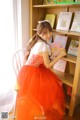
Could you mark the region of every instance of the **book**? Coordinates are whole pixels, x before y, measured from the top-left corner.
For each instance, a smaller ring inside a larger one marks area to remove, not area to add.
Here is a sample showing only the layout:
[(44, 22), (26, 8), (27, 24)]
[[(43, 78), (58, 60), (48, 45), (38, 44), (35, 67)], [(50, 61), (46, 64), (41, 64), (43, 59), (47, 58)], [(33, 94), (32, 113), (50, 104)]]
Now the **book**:
[(57, 0), (57, 4), (59, 2), (60, 3), (64, 3), (66, 1), (64, 0)]
[(54, 26), (55, 20), (56, 15), (54, 14), (46, 14), (45, 19), (45, 20), (49, 21), (53, 29)]
[(68, 31), (69, 29), (72, 17), (72, 12), (60, 12), (58, 19), (58, 21), (56, 29), (59, 30), (64, 30)]
[(72, 87), (71, 86), (67, 86), (67, 95), (71, 96), (72, 92)]
[(73, 3), (75, 1), (73, 0), (65, 0), (66, 3)]
[(61, 72), (65, 72), (65, 70), (67, 62), (64, 60), (60, 59), (54, 66), (53, 69), (57, 70)]
[[(56, 57), (59, 55), (62, 50), (62, 49), (66, 47), (66, 43), (67, 43), (68, 36), (58, 35), (56, 35), (54, 39), (54, 42), (50, 44), (51, 46), (52, 52), (52, 56), (54, 60), (55, 58)], [(63, 72), (65, 72), (66, 64), (67, 62), (64, 60), (60, 59), (53, 67), (53, 69)]]
[(43, 4), (46, 4), (46, 0), (43, 0)]
[(64, 48), (66, 47), (66, 43), (67, 43), (68, 36), (60, 35), (56, 35), (54, 39), (54, 42), (50, 43), (51, 49), (52, 49), (53, 57), (55, 57), (60, 54), (60, 51)]
[(74, 56), (77, 56), (79, 44), (79, 41), (75, 40), (71, 40), (68, 50), (68, 52), (67, 53)]
[(73, 0), (57, 0), (57, 3), (65, 4), (68, 3), (73, 3), (75, 1)]
[(79, 32), (80, 32), (80, 11), (76, 11), (74, 15), (74, 17), (72, 25), (70, 31)]

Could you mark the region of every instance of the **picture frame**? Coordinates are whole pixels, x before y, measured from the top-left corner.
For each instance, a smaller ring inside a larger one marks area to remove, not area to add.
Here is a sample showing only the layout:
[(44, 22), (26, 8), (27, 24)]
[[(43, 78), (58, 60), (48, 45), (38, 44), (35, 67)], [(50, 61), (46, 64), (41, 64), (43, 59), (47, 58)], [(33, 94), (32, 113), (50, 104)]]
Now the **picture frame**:
[(78, 53), (79, 41), (75, 40), (72, 39), (69, 46), (67, 53), (67, 54), (75, 56), (77, 56)]
[(74, 17), (72, 25), (70, 31), (76, 32), (80, 32), (80, 11), (76, 11), (74, 14)]
[(72, 12), (60, 12), (58, 19), (57, 25), (56, 29), (59, 30), (63, 30), (68, 31), (70, 27), (72, 16)]

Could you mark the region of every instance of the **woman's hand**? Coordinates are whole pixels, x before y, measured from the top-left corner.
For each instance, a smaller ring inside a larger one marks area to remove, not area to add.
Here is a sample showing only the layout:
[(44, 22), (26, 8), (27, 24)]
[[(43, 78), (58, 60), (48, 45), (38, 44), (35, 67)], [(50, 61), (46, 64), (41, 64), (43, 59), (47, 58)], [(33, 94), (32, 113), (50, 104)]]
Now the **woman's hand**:
[(48, 52), (43, 52), (42, 55), (44, 60), (44, 64), (47, 68), (51, 69), (49, 68), (53, 67), (54, 64), (60, 59), (65, 56), (66, 56), (66, 50), (64, 49), (62, 49), (59, 55), (55, 57), (52, 61), (50, 61)]
[(63, 56), (66, 56), (66, 50), (63, 48), (62, 48), (52, 51), (52, 55), (50, 57), (51, 60), (55, 59), (56, 57), (62, 53), (63, 53)]

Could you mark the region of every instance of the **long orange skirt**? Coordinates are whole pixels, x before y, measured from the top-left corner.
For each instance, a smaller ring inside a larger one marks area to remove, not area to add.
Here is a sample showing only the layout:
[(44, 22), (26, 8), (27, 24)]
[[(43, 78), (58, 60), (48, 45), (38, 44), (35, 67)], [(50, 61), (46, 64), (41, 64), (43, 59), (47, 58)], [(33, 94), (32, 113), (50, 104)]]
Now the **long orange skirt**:
[(64, 95), (62, 87), (59, 82), (60, 82), (59, 78), (50, 70), (48, 69), (43, 65), (41, 65), (38, 67), (26, 65), (24, 66), (23, 66), (19, 73), (18, 78), (18, 83), (20, 87), (17, 97), (16, 108), (16, 120), (62, 120), (64, 114), (65, 106), (65, 102)]

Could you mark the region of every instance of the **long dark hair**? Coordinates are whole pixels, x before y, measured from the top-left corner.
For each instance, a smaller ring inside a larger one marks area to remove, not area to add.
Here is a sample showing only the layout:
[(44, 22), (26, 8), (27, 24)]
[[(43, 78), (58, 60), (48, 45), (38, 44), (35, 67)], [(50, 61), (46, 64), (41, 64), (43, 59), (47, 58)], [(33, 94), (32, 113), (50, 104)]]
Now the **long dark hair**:
[(52, 32), (52, 28), (49, 22), (47, 21), (42, 21), (38, 24), (37, 28), (37, 32), (31, 39), (28, 43), (27, 45), (27, 49), (30, 53), (30, 51), (33, 46), (38, 40), (42, 40), (43, 41), (47, 44), (48, 44), (46, 40), (43, 39), (40, 35), (40, 34), (45, 35), (43, 34), (47, 34), (47, 32)]

